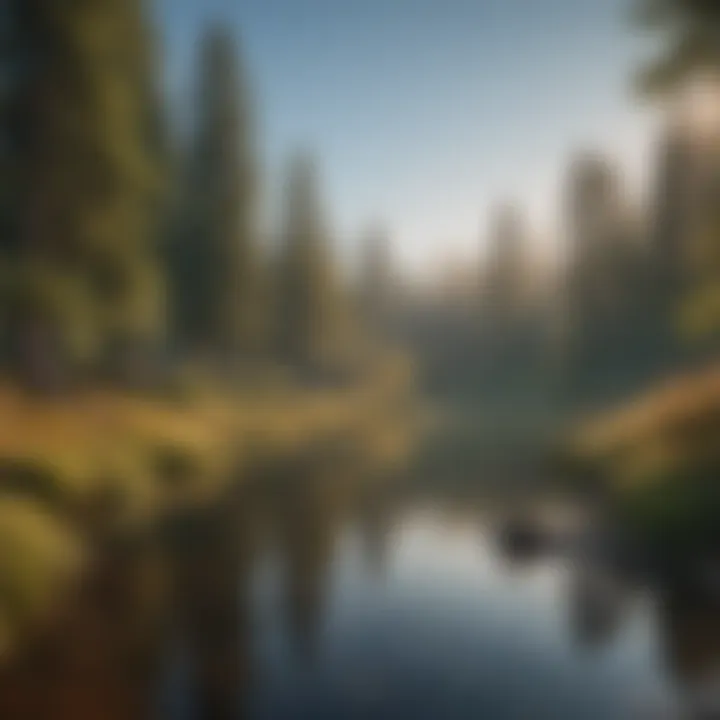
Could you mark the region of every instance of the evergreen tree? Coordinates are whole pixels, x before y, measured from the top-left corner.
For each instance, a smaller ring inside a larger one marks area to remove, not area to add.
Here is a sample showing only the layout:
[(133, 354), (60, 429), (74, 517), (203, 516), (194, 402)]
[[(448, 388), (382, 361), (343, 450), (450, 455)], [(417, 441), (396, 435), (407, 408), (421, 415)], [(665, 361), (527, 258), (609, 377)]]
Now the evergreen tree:
[(206, 35), (201, 52), (196, 104), (198, 113), (188, 164), (188, 180), (183, 202), (188, 210), (183, 222), (182, 234), (173, 250), (175, 322), (179, 343), (195, 353), (226, 358), (256, 352), (261, 344), (264, 318), (261, 303), (261, 279), (257, 224), (256, 172), (248, 93), (238, 68), (237, 52), (233, 38), (222, 29), (214, 29)]
[(19, 263), (12, 332), (20, 363), (33, 375), (46, 375), (66, 364), (103, 355), (126, 359), (129, 351), (154, 341), (161, 324), (162, 295), (154, 242), (154, 217), (162, 184), (157, 158), (149, 150), (150, 135), (148, 102), (151, 77), (150, 40), (141, 0), (58, 3), (53, 0), (11, 0), (17, 44), (24, 72), (12, 112), (15, 124), (17, 237)]
[[(660, 281), (675, 291), (673, 307), (666, 313), (674, 316), (674, 329), (692, 336), (716, 335), (720, 325), (720, 224), (716, 210), (720, 188), (717, 183), (720, 130), (718, 126), (712, 146), (707, 144), (693, 155), (692, 138), (683, 135), (683, 130), (671, 128), (659, 208), (658, 239), (666, 256), (658, 258)], [(656, 32), (661, 38), (661, 52), (640, 74), (640, 87), (643, 92), (654, 95), (667, 95), (687, 87), (693, 81), (710, 80), (709, 90), (716, 93), (720, 69), (720, 4), (712, 0), (637, 0), (638, 19), (642, 25)], [(698, 182), (692, 163), (698, 163), (710, 166), (705, 182)], [(695, 258), (694, 268), (689, 269), (683, 265), (679, 250)], [(683, 294), (678, 302), (677, 293)]]
[(9, 4), (4, 4), (0, 9), (0, 261), (4, 260), (10, 243), (12, 221), (11, 214), (14, 204), (12, 200), (12, 168), (13, 142), (12, 101), (16, 90), (19, 72), (19, 60), (16, 47), (13, 16), (14, 8)]
[(286, 190), (286, 208), (283, 255), (280, 260), (280, 275), (277, 290), (278, 318), (278, 337), (280, 353), (285, 360), (301, 365), (312, 365), (327, 359), (337, 338), (339, 307), (339, 295), (335, 286), (329, 254), (327, 229), (322, 214), (318, 193), (316, 171), (313, 160), (308, 155), (300, 154), (292, 159), (288, 172)]
[(15, 17), (16, 8), (8, 2), (0, 6), (0, 362), (5, 362), (8, 300), (8, 284), (11, 274), (9, 263), (16, 237), (14, 217), (16, 207), (14, 178), (15, 142), (15, 125), (13, 116), (14, 102), (19, 82), (21, 64), (18, 50)]
[[(166, 214), (169, 161), (162, 102), (158, 85), (159, 66), (154, 35), (145, 13), (145, 0), (126, 0), (118, 4), (117, 33), (127, 40), (123, 45), (127, 75), (117, 80), (124, 85), (127, 99), (125, 125), (126, 151), (129, 157), (135, 154), (136, 164), (134, 171), (127, 174), (124, 187), (118, 185), (118, 191), (124, 194), (127, 204), (124, 214), (130, 236), (124, 240), (118, 232), (116, 239), (119, 252), (109, 259), (107, 270), (117, 283), (120, 293), (116, 300), (111, 299), (107, 312), (109, 322), (102, 318), (104, 329), (104, 345), (111, 368), (123, 375), (135, 372), (134, 365), (138, 359), (143, 362), (147, 353), (162, 342), (166, 319), (166, 298), (165, 273), (160, 252), (161, 233)], [(108, 98), (108, 114), (115, 113)]]
[(484, 285), (485, 301), (482, 316), (484, 329), (485, 361), (491, 382), (509, 382), (527, 359), (524, 345), (528, 335), (529, 303), (529, 270), (527, 230), (521, 209), (513, 204), (503, 204), (494, 210), (489, 241), (489, 251)]
[(488, 260), (487, 286), (490, 323), (500, 335), (507, 333), (518, 320), (518, 316), (525, 310), (524, 302), (527, 292), (528, 276), (527, 239), (524, 221), (520, 209), (511, 204), (506, 204), (496, 209), (490, 241), (490, 254)]
[(643, 70), (640, 77), (641, 88), (649, 93), (666, 92), (684, 82), (693, 73), (707, 71), (717, 72), (720, 68), (720, 4), (712, 0), (636, 0), (637, 19), (641, 25), (661, 33), (665, 37), (660, 55)]

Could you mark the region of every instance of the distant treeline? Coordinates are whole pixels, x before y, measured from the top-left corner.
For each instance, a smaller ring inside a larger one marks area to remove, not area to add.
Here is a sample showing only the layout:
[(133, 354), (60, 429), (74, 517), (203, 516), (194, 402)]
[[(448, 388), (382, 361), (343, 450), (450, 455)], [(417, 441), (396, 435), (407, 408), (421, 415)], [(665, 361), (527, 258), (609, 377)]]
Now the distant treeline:
[(600, 152), (587, 149), (576, 154), (565, 176), (559, 237), (552, 244), (562, 249), (554, 267), (531, 256), (530, 235), (520, 209), (511, 204), (498, 209), (487, 237), (488, 259), (470, 278), (467, 273), (446, 277), (440, 297), (427, 306), (408, 310), (408, 326), (417, 347), (430, 356), (430, 380), (438, 387), (466, 392), (472, 384), (485, 399), (496, 396), (505, 402), (513, 393), (521, 397), (533, 388), (569, 402), (613, 402), (669, 374), (707, 364), (718, 358), (720, 317), (720, 31), (720, 3), (689, 0), (637, 0), (637, 19), (641, 28), (659, 33), (659, 52), (637, 76), (638, 93), (672, 99), (660, 112), (663, 121), (652, 159), (649, 193), (644, 204), (629, 196), (615, 163)]

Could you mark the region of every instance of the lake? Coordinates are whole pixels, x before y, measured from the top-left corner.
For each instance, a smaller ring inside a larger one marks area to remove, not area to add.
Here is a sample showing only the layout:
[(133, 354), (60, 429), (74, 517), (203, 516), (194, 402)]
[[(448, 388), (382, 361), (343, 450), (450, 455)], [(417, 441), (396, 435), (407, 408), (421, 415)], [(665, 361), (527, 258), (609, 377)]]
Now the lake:
[[(236, 618), (243, 631), (235, 635), (243, 645), (219, 651), (228, 666), (214, 665), (215, 681), (194, 683), (200, 671), (190, 644), (178, 638), (164, 677), (161, 715), (175, 719), (240, 716), (262, 720), (353, 718), (483, 718), (502, 720), (541, 718), (600, 720), (661, 716), (720, 659), (720, 636), (709, 631), (693, 635), (693, 613), (668, 606), (646, 589), (615, 584), (601, 597), (591, 571), (565, 557), (546, 556), (525, 562), (506, 557), (499, 551), (494, 513), (431, 498), (398, 495), (387, 501), (364, 498), (359, 504), (325, 501), (316, 487), (315, 497), (289, 502), (280, 533), (266, 532), (240, 585), (242, 597)], [(208, 696), (208, 687), (218, 690), (217, 697)]]
[(203, 516), (192, 513), (142, 541), (112, 548), (56, 631), (31, 645), (0, 676), (0, 716), (5, 720), (134, 720), (145, 718), (168, 720), (285, 720), (345, 718), (486, 719), (613, 720), (668, 717), (673, 705), (720, 668), (720, 620), (715, 609), (700, 610), (573, 560), (572, 552), (513, 558), (501, 550), (497, 531), (503, 503), (445, 497), (440, 482), (431, 493), (388, 482), (352, 482), (333, 474), (250, 483)]

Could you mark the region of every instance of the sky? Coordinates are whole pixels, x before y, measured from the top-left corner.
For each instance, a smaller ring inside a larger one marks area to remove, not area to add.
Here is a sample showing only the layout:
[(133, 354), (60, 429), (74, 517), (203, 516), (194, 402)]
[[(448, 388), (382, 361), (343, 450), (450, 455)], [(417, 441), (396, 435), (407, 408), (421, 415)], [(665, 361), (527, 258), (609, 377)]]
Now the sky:
[(632, 97), (631, 76), (646, 48), (629, 25), (629, 0), (155, 0), (159, 27), (164, 42), (169, 94), (175, 107), (186, 110), (191, 102), (197, 40), (209, 23), (220, 22), (237, 34), (245, 70), (252, 84), (257, 111), (266, 197), (277, 207), (281, 177), (289, 155), (298, 148), (310, 148), (319, 160), (323, 195), (330, 222), (345, 257), (352, 257), (366, 228), (379, 224), (387, 230), (400, 263), (419, 272), (435, 267), (448, 256), (467, 263), (483, 249), (490, 210), (498, 202), (513, 202), (523, 207), (539, 249), (551, 247), (558, 234), (563, 173), (573, 152), (594, 148), (616, 156), (631, 188), (637, 187), (649, 160), (654, 115)]

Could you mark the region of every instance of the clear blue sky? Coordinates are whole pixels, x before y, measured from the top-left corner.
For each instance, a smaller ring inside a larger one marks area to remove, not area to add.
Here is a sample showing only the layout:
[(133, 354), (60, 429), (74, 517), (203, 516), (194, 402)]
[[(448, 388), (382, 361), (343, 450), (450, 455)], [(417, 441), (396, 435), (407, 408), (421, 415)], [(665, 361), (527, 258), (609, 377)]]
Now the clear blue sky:
[(648, 141), (649, 118), (631, 97), (628, 78), (640, 52), (628, 25), (628, 0), (156, 0), (173, 101), (187, 103), (198, 35), (209, 21), (220, 20), (237, 31), (258, 104), (267, 190), (276, 201), (279, 175), (288, 153), (299, 145), (313, 147), (321, 161), (324, 193), (336, 234), (347, 249), (370, 221), (381, 220), (394, 236), (400, 257), (413, 266), (427, 265), (444, 249), (466, 252), (480, 245), (487, 209), (497, 200), (511, 199), (523, 204), (538, 233), (547, 235), (557, 220), (559, 182), (571, 150), (589, 146), (612, 152), (635, 176)]

